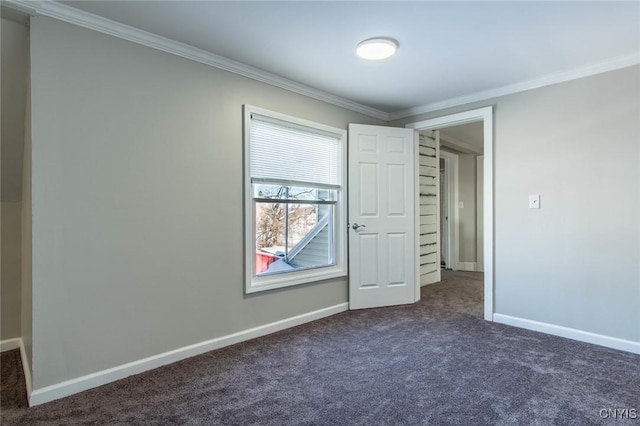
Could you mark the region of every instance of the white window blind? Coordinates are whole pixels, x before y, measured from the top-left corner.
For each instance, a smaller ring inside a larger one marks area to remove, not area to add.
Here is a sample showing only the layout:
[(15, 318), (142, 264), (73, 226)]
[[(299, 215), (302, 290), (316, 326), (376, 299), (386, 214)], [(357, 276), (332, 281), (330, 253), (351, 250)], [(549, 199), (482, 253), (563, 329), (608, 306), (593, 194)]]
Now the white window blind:
[(340, 157), (340, 136), (331, 134), (300, 126), (282, 124), (275, 121), (266, 120), (254, 115), (251, 119), (250, 150), (251, 178), (257, 180), (276, 180), (311, 183), (323, 185), (339, 186), (341, 177), (339, 173)]

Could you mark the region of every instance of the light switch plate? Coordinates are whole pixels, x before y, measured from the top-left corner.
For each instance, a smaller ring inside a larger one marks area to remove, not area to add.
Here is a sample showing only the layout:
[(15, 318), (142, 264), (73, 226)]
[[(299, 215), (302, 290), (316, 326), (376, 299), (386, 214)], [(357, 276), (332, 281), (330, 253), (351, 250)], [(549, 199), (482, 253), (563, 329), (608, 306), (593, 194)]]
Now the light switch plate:
[(458, 206), (459, 209), (463, 209), (464, 207), (464, 203), (463, 201), (459, 201)]
[(532, 209), (539, 209), (540, 207), (540, 195), (538, 194), (531, 194), (533, 195), (529, 195), (529, 208)]

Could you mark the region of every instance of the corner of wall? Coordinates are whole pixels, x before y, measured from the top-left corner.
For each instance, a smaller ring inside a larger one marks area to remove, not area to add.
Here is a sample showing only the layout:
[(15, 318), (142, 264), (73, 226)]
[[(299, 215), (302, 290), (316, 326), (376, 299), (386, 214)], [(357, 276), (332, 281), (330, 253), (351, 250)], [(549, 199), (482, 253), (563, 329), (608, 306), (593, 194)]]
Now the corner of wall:
[(21, 213), (22, 219), (21, 278), (21, 353), (28, 398), (30, 398), (32, 387), (33, 346), (32, 341), (32, 256), (32, 201), (31, 192), (32, 182), (31, 178), (32, 168), (31, 145), (31, 96), (30, 67), (29, 63), (29, 78), (27, 84), (27, 93), (25, 119), (25, 134), (23, 164), (22, 209)]

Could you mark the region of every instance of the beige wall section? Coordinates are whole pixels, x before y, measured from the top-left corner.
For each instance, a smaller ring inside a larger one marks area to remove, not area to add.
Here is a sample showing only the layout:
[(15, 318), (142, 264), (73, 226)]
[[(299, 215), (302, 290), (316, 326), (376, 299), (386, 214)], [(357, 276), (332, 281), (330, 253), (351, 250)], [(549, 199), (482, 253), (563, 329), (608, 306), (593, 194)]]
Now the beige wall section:
[(346, 278), (246, 296), (243, 292), (243, 229), (242, 104), (250, 104), (345, 129), (348, 123), (383, 124), (378, 120), (249, 79), (142, 46), (43, 17), (32, 20), (33, 299), (33, 353), (34, 389), (40, 388), (206, 340), (335, 305), (347, 302)]
[(6, 12), (3, 8), (3, 16), (0, 22), (1, 87), (0, 94), (2, 107), (0, 112), (1, 132), (0, 143), (1, 199), (2, 203), (0, 208), (1, 224), (1, 238), (0, 340), (21, 337), (21, 214), (23, 146), (25, 127), (25, 110), (26, 88), (28, 77), (29, 31), (26, 24), (4, 18)]
[(21, 201), (22, 165), (23, 145), (25, 125), (25, 111), (26, 89), (28, 77), (29, 35), (28, 27), (23, 24), (2, 17), (0, 21), (0, 59), (0, 100), (2, 104), (0, 122), (1, 144), (0, 169), (2, 178), (0, 184), (1, 201), (6, 202), (17, 202)]
[(459, 262), (476, 263), (476, 156), (468, 154), (459, 154), (459, 165), (458, 169), (459, 181), (459, 202), (463, 202), (463, 208), (458, 208), (459, 230), (458, 238), (459, 250)]
[[(633, 341), (640, 341), (640, 202), (640, 66), (635, 66), (491, 100), (400, 120), (392, 124), (399, 125), (494, 104), (495, 248), (495, 308), (498, 313)], [(528, 194), (541, 194), (541, 210), (528, 210)]]
[(1, 223), (1, 274), (0, 299), (1, 303), (0, 330), (0, 340), (5, 340), (21, 336), (20, 314), (21, 306), (21, 202), (2, 202), (0, 207)]

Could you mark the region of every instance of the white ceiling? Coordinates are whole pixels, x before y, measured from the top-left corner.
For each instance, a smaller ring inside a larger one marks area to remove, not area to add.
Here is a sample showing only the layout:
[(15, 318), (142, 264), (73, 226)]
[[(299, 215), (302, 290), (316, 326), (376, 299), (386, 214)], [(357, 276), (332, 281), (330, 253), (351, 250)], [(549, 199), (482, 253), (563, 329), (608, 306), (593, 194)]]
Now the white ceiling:
[[(471, 95), (495, 94), (506, 87), (533, 81), (554, 81), (551, 76), (582, 69), (603, 70), (640, 62), (640, 2), (546, 2), (421, 2), (379, 1), (375, 2), (321, 1), (274, 2), (269, 1), (72, 1), (63, 3), (149, 32), (169, 38), (280, 76), (293, 81), (391, 114), (436, 104)], [(369, 62), (354, 56), (357, 42), (375, 36), (393, 37), (401, 44), (398, 53), (389, 60)]]

